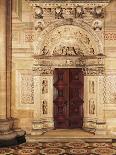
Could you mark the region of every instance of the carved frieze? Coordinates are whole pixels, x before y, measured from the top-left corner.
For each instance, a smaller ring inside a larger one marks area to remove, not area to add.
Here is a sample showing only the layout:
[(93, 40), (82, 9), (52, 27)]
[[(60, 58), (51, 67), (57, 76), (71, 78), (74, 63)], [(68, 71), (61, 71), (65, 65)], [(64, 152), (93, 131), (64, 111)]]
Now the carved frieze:
[(104, 75), (105, 69), (104, 67), (98, 67), (92, 66), (94, 67), (90, 66), (92, 67), (86, 67), (86, 65), (84, 69), (83, 67), (83, 72), (85, 76), (91, 76), (100, 75), (98, 76), (103, 75)]
[(53, 73), (53, 67), (36, 67), (34, 68), (33, 69), (33, 70), (36, 75), (40, 75), (41, 76), (42, 75), (47, 76), (51, 76)]

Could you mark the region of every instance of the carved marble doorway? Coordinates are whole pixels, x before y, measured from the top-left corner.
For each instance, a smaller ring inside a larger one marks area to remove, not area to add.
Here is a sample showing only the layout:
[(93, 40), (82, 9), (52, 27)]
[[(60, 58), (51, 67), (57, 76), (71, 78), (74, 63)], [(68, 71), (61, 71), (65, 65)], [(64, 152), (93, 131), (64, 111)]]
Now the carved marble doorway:
[(83, 73), (81, 68), (58, 68), (54, 70), (54, 107), (54, 126), (56, 129), (61, 128), (82, 128), (83, 124), (83, 101), (84, 103), (83, 96), (84, 92), (83, 94), (84, 88), (83, 90), (84, 84), (84, 78)]

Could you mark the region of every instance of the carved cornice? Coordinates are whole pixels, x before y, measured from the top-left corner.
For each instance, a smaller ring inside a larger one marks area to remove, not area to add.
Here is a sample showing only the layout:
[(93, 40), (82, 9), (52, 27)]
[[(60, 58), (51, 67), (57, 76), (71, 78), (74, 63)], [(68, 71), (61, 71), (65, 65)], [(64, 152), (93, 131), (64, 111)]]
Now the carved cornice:
[(25, 1), (36, 2), (48, 3), (52, 3), (50, 2), (55, 3), (65, 3), (63, 2), (72, 3), (108, 3), (112, 0), (27, 0)]

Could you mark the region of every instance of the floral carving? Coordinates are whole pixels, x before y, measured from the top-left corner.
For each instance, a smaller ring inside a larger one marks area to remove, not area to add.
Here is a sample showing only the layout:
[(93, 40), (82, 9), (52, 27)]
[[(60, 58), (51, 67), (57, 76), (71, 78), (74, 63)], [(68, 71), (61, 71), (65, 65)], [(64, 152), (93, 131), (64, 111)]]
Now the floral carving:
[(21, 103), (24, 104), (34, 104), (34, 81), (32, 75), (22, 75), (21, 78)]
[(53, 68), (51, 67), (35, 67), (34, 69), (33, 67), (33, 72), (34, 70), (35, 74), (44, 75), (52, 75), (53, 73)]

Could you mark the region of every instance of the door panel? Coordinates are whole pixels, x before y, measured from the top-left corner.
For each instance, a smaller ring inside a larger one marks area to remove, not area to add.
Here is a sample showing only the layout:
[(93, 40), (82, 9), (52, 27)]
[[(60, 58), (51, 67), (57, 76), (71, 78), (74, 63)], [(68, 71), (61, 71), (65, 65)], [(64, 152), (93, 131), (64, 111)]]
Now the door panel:
[(55, 81), (54, 86), (57, 92), (54, 99), (54, 116), (55, 128), (81, 128), (83, 123), (83, 77), (82, 70), (80, 69), (55, 69), (54, 73)]

